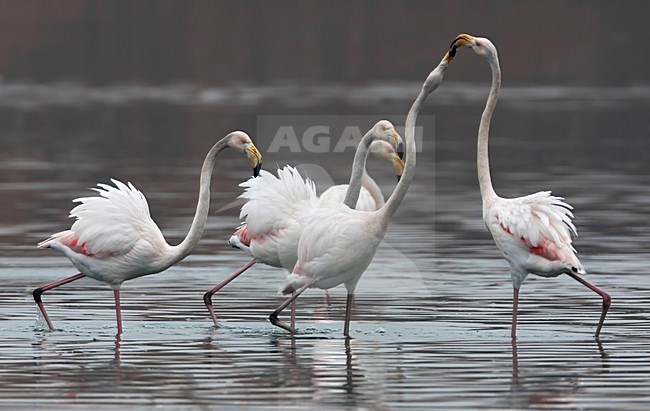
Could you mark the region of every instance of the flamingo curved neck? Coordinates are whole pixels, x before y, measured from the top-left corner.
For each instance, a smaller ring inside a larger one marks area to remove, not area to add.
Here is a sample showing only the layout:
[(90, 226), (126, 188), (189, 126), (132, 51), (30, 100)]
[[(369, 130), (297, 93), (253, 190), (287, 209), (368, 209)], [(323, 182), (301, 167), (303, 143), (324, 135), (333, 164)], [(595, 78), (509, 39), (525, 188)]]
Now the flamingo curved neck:
[(216, 160), (218, 154), (227, 147), (230, 136), (226, 136), (215, 144), (210, 150), (206, 156), (201, 170), (199, 194), (195, 215), (187, 235), (181, 243), (173, 247), (173, 257), (175, 260), (172, 264), (181, 260), (191, 253), (201, 237), (203, 233), (207, 220), (210, 202), (210, 189), (212, 173)]
[(359, 144), (356, 151), (353, 163), (352, 170), (348, 187), (344, 201), (345, 205), (353, 209), (355, 208), (360, 194), (367, 159), (369, 152), (369, 148), (372, 142), (378, 138), (374, 133), (372, 129), (364, 135)]
[(370, 176), (364, 168), (362, 175), (362, 187), (366, 189), (370, 195), (373, 200), (375, 204), (376, 209), (382, 207), (385, 203), (383, 195), (380, 188), (373, 178)]
[(490, 92), (481, 119), (479, 129), (477, 147), (477, 167), (479, 183), (484, 210), (490, 206), (495, 200), (499, 198), (494, 189), (491, 181), (488, 144), (491, 119), (497, 102), (501, 83), (501, 73), (496, 52), (488, 57), (488, 61), (492, 71), (492, 82)]
[(405, 124), (405, 137), (404, 141), (405, 149), (405, 165), (402, 177), (391, 195), (384, 205), (379, 210), (383, 215), (385, 219), (390, 218), (396, 211), (404, 198), (413, 179), (416, 165), (415, 127), (421, 106), (427, 98), (439, 85), (442, 80), (449, 61), (448, 54), (435, 69), (430, 73), (421, 90), (408, 113)]

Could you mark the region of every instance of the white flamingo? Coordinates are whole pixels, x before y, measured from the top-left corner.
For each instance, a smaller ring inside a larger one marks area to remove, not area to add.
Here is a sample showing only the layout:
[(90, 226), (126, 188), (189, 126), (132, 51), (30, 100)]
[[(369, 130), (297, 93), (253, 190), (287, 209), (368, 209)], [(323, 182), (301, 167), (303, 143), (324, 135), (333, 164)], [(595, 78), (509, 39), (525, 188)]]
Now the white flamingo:
[[(204, 294), (204, 302), (216, 326), (217, 321), (212, 302), (212, 296), (258, 261), (273, 267), (283, 268), (294, 268), (303, 217), (319, 207), (326, 207), (344, 201), (343, 195), (346, 191), (350, 193), (351, 203), (364, 208), (374, 210), (378, 204), (383, 205), (383, 196), (378, 186), (365, 171), (366, 158), (370, 152), (391, 162), (398, 177), (403, 172), (403, 163), (395, 148), (401, 144), (401, 138), (391, 123), (385, 119), (375, 124), (361, 140), (357, 149), (353, 165), (353, 173), (349, 185), (334, 186), (323, 193), (320, 199), (317, 197), (314, 183), (308, 179), (304, 179), (294, 167), (288, 166), (278, 170), (278, 177), (263, 170), (258, 178), (250, 179), (240, 185), (246, 189), (240, 197), (247, 200), (240, 211), (240, 218), (246, 221), (231, 237), (229, 242), (233, 247), (241, 249), (252, 255), (253, 259)], [(292, 320), (296, 313), (292, 309)]]
[(572, 245), (572, 234), (577, 235), (576, 229), (572, 221), (572, 207), (560, 197), (552, 196), (550, 191), (545, 191), (518, 198), (502, 198), (497, 195), (491, 183), (488, 150), (489, 127), (498, 97), (501, 81), (501, 74), (496, 47), (487, 39), (461, 34), (452, 44), (452, 55), (458, 47), (466, 46), (472, 48), (474, 52), (487, 60), (492, 70), (492, 84), (486, 106), (481, 118), (478, 136), (477, 160), (478, 176), (483, 206), (483, 219), (496, 244), (511, 267), (511, 277), (513, 285), (513, 308), (511, 338), (516, 339), (516, 332), (519, 288), (529, 273), (544, 277), (556, 277), (562, 274), (566, 274), (600, 295), (603, 301), (602, 312), (595, 336), (599, 335), (611, 302), (610, 296), (578, 275), (586, 273)]
[(114, 291), (118, 333), (122, 332), (119, 288), (124, 281), (160, 272), (180, 261), (192, 252), (203, 232), (209, 211), (211, 174), (217, 155), (225, 148), (230, 147), (246, 153), (254, 168), (254, 176), (259, 173), (262, 157), (248, 135), (240, 131), (235, 131), (218, 141), (209, 151), (204, 161), (201, 172), (199, 197), (196, 212), (190, 229), (186, 237), (179, 245), (171, 246), (165, 240), (160, 230), (151, 217), (146, 197), (130, 183), (126, 184), (116, 180), (111, 180), (115, 186), (100, 184), (95, 189), (101, 196), (79, 198), (73, 201), (79, 203), (69, 214), (76, 219), (70, 230), (62, 231), (37, 245), (41, 248), (52, 248), (64, 254), (81, 273), (34, 289), (33, 296), (50, 329), (55, 330), (43, 306), (41, 296), (44, 292), (87, 276), (109, 284)]
[(354, 291), (360, 278), (372, 260), (379, 245), (384, 236), (391, 218), (403, 200), (414, 176), (416, 162), (415, 125), (420, 108), (430, 93), (439, 86), (452, 56), (446, 54), (442, 61), (428, 76), (406, 119), (404, 140), (406, 159), (403, 175), (392, 194), (383, 206), (375, 211), (367, 212), (351, 209), (342, 204), (317, 210), (307, 217), (298, 246), (298, 260), (293, 270), (279, 291), (285, 294), (294, 294), (271, 314), (269, 319), (272, 324), (294, 333), (295, 329), (279, 320), (278, 315), (302, 293), (309, 287), (328, 289), (343, 283), (347, 290), (347, 299), (344, 335), (349, 338), (349, 325)]

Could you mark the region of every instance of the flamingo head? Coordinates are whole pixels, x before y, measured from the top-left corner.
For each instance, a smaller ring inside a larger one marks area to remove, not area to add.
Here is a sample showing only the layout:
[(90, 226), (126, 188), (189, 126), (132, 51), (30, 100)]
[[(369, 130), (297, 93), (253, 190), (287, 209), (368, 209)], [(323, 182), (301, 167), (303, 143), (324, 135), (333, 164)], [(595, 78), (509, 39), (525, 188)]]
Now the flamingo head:
[[(403, 144), (400, 136), (397, 151), (390, 143), (380, 140), (376, 140), (369, 146), (370, 153), (380, 158), (390, 162), (393, 166), (398, 182), (403, 174), (404, 167), (403, 154)], [(401, 156), (399, 150), (400, 146), (402, 149)]]
[(379, 120), (373, 127), (373, 133), (378, 140), (389, 142), (395, 149), (402, 140), (401, 137), (391, 122), (387, 120)]
[(230, 134), (230, 138), (228, 142), (228, 145), (233, 148), (245, 153), (251, 162), (253, 167), (253, 173), (254, 177), (258, 177), (262, 164), (262, 155), (254, 144), (249, 136), (244, 131), (235, 131)]
[(496, 56), (496, 48), (488, 38), (476, 37), (466, 34), (460, 34), (451, 44), (449, 54), (451, 57), (455, 56), (457, 49), (465, 46), (470, 48), (477, 54), (486, 57)]

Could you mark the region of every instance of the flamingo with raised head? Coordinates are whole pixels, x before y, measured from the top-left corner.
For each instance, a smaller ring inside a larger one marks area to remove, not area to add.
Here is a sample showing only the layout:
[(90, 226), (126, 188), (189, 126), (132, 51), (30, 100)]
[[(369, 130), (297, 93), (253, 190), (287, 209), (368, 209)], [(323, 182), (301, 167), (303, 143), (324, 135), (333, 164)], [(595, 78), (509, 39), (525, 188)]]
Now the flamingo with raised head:
[(147, 201), (143, 194), (130, 183), (125, 184), (112, 178), (113, 186), (101, 183), (94, 189), (100, 196), (79, 198), (73, 201), (79, 203), (69, 214), (76, 219), (71, 229), (54, 234), (48, 239), (38, 244), (39, 248), (52, 248), (64, 254), (81, 273), (34, 289), (33, 296), (49, 328), (55, 330), (44, 308), (41, 297), (44, 292), (87, 276), (110, 285), (114, 292), (118, 334), (122, 333), (120, 298), (120, 287), (124, 281), (160, 272), (179, 262), (191, 253), (202, 235), (207, 219), (210, 201), (210, 185), (212, 171), (218, 154), (228, 147), (244, 152), (251, 161), (254, 168), (254, 176), (259, 174), (262, 159), (261, 155), (247, 134), (236, 130), (218, 141), (208, 152), (201, 169), (199, 198), (194, 218), (186, 238), (176, 246), (168, 245), (158, 227), (151, 217)]
[(490, 40), (461, 33), (452, 44), (452, 51), (464, 46), (470, 47), (474, 52), (487, 60), (492, 70), (492, 83), (486, 105), (480, 121), (477, 150), (477, 161), (478, 177), (482, 200), (483, 219), (497, 246), (510, 265), (513, 288), (513, 304), (511, 338), (516, 340), (516, 333), (519, 289), (529, 273), (544, 277), (556, 277), (565, 273), (601, 296), (603, 303), (600, 320), (595, 333), (596, 338), (600, 334), (611, 300), (609, 295), (580, 276), (587, 273), (580, 262), (572, 245), (572, 235), (578, 235), (573, 222), (572, 207), (560, 197), (553, 196), (549, 190), (517, 198), (502, 198), (497, 195), (492, 185), (490, 173), (488, 150), (489, 127), (496, 104), (501, 84), (501, 72), (496, 48)]
[[(352, 303), (357, 283), (371, 262), (385, 234), (391, 218), (403, 200), (414, 176), (416, 161), (415, 126), (420, 109), (426, 99), (441, 83), (448, 65), (453, 56), (447, 53), (437, 67), (429, 74), (407, 116), (405, 127), (405, 153), (406, 160), (403, 175), (393, 192), (384, 205), (376, 211), (367, 212), (351, 209), (343, 204), (319, 209), (307, 216), (299, 242), (297, 255), (298, 259), (292, 272), (280, 288), (282, 294), (293, 294), (270, 315), (269, 319), (272, 324), (294, 333), (296, 327), (287, 325), (277, 318), (281, 312), (309, 287), (328, 289), (344, 283), (347, 290), (347, 298), (344, 334), (348, 338)], [(350, 195), (345, 201), (357, 202)]]
[[(329, 188), (319, 199), (316, 194), (315, 185), (311, 180), (302, 178), (297, 169), (288, 165), (277, 171), (278, 177), (264, 170), (258, 178), (250, 179), (240, 185), (246, 189), (240, 197), (248, 200), (241, 208), (240, 218), (246, 220), (231, 237), (229, 242), (233, 247), (241, 249), (252, 255), (253, 259), (204, 294), (204, 302), (215, 325), (218, 323), (212, 302), (213, 295), (252, 266), (258, 261), (273, 267), (291, 269), (295, 266), (298, 243), (302, 229), (303, 218), (319, 207), (326, 207), (343, 201), (343, 192), (355, 196), (350, 203), (365, 208), (374, 209), (384, 201), (378, 186), (366, 172), (365, 167), (368, 154), (373, 153), (391, 162), (398, 177), (403, 173), (403, 162), (398, 152), (402, 139), (388, 120), (380, 120), (365, 134), (357, 147), (350, 184)], [(292, 323), (296, 314), (292, 309)], [(344, 190), (337, 188), (344, 186)]]

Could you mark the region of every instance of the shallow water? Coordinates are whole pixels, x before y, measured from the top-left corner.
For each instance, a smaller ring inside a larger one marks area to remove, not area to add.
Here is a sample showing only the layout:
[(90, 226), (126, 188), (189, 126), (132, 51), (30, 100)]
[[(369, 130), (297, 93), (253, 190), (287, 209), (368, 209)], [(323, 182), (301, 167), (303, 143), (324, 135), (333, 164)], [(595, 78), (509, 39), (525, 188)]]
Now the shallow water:
[[(4, 279), (0, 297), (0, 407), (37, 406), (65, 409), (71, 406), (126, 405), (201, 408), (229, 405), (289, 409), (293, 408), (586, 409), (644, 409), (650, 405), (650, 332), (648, 262), (650, 165), (647, 161), (650, 97), (644, 88), (626, 99), (621, 90), (513, 89), (505, 93), (494, 122), (491, 146), (495, 184), (502, 195), (521, 195), (548, 188), (574, 205), (580, 236), (575, 243), (591, 281), (611, 294), (614, 300), (599, 342), (592, 337), (602, 304), (597, 296), (569, 278), (543, 279), (529, 278), (522, 289), (518, 346), (510, 345), (511, 286), (506, 262), (501, 259), (480, 219), (480, 199), (474, 173), (475, 137), (481, 102), (466, 84), (429, 101), (422, 115), (435, 117), (435, 138), (427, 132), (416, 178), (375, 259), (358, 286), (350, 341), (341, 338), (346, 292), (340, 287), (332, 290), (329, 306), (319, 290), (309, 290), (298, 301), (298, 335), (294, 338), (267, 323), (268, 314), (283, 300), (275, 293), (285, 274), (280, 270), (257, 265), (214, 297), (221, 326), (213, 327), (202, 302), (202, 294), (249, 259), (225, 244), (237, 222), (239, 183), (250, 174), (248, 163), (235, 153), (224, 154), (215, 171), (211, 216), (204, 237), (193, 255), (164, 273), (127, 282), (122, 289), (124, 335), (116, 338), (112, 294), (107, 286), (87, 278), (45, 294), (43, 299), (58, 332), (45, 331), (30, 294), (35, 287), (76, 273), (67, 260), (52, 250), (37, 250), (33, 244), (70, 225), (67, 216), (73, 198), (89, 194), (86, 188), (112, 177), (133, 181), (147, 196), (154, 218), (172, 244), (181, 240), (193, 216), (199, 164), (212, 141), (235, 127), (250, 130), (263, 153), (271, 139), (256, 127), (257, 114), (292, 115), (400, 113), (390, 117), (397, 125), (411, 102), (399, 98), (377, 107), (347, 99), (316, 99), (303, 108), (264, 103), (265, 89), (232, 95), (239, 104), (226, 108), (216, 99), (205, 102), (191, 100), (202, 91), (188, 87), (183, 101), (172, 92), (138, 97), (142, 90), (68, 91), (44, 105), (22, 104), (44, 90), (28, 88), (0, 109), (6, 128), (1, 137), (6, 149), (0, 155), (0, 278)], [(288, 161), (300, 165), (322, 186), (345, 182), (352, 153), (301, 154), (265, 153), (266, 170)], [(395, 182), (389, 168), (375, 160), (369, 165), (388, 196)], [(380, 98), (384, 89), (368, 87), (370, 99)], [(616, 95), (614, 106), (604, 104), (606, 97)], [(570, 108), (582, 101), (591, 102), (577, 111)], [(73, 103), (80, 93), (85, 106)]]

